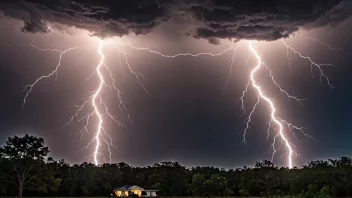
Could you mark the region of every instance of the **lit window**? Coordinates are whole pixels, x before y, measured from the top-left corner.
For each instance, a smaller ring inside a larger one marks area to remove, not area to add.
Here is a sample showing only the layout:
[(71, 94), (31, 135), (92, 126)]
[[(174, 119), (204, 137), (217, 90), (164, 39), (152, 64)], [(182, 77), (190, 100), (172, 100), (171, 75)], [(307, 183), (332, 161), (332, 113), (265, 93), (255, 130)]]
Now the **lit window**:
[(121, 191), (117, 191), (114, 193), (118, 196), (121, 196), (122, 192), (121, 194)]

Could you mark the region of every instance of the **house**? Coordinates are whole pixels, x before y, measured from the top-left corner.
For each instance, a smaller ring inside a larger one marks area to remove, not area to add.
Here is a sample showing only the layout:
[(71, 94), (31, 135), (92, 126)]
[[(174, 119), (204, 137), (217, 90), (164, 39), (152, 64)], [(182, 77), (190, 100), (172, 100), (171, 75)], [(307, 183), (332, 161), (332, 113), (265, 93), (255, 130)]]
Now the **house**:
[(157, 196), (156, 192), (158, 191), (156, 190), (145, 190), (145, 189), (135, 185), (127, 185), (120, 187), (113, 190), (116, 196), (121, 197), (127, 197), (131, 196), (142, 197), (155, 197)]

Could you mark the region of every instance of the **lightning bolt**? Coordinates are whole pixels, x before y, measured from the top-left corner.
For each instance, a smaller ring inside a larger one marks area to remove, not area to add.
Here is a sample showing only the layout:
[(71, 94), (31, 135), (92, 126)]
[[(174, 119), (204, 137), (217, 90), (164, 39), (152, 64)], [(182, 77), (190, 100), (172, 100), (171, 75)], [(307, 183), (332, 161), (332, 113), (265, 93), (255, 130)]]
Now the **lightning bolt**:
[(281, 41), (287, 49), (292, 51), (293, 53), (298, 55), (301, 58), (309, 61), (311, 66), (311, 69), (313, 69), (313, 67), (317, 68), (320, 74), (320, 81), (322, 81), (322, 79), (325, 79), (327, 83), (330, 87), (330, 88), (334, 88), (331, 83), (329, 78), (324, 72), (322, 68), (324, 66), (334, 66), (334, 65), (329, 63), (325, 63), (319, 64), (313, 61), (310, 57), (302, 55), (302, 53), (301, 53), (286, 43), (285, 41), (281, 40)]
[(165, 58), (175, 58), (185, 56), (198, 57), (203, 55), (212, 56), (212, 57), (216, 56), (220, 56), (226, 52), (236, 50), (240, 45), (233, 47), (229, 47), (218, 53), (202, 52), (194, 54), (192, 53), (186, 52), (188, 53), (178, 53), (173, 55), (169, 55), (161, 53), (161, 52), (150, 49), (146, 47), (137, 47), (133, 45), (130, 43), (122, 43), (118, 45), (124, 46), (128, 46), (132, 48), (133, 49), (140, 51), (147, 51), (147, 52), (155, 54)]
[(316, 42), (325, 46), (331, 50), (334, 51), (339, 52), (337, 51), (344, 53), (345, 55), (345, 51), (341, 48), (335, 48), (330, 45), (315, 38), (313, 38), (305, 36), (306, 37), (301, 37), (301, 38), (310, 40)]
[[(246, 126), (243, 132), (243, 143), (246, 144), (246, 135), (250, 127), (252, 120), (252, 116), (260, 102), (263, 101), (267, 104), (270, 110), (270, 118), (269, 126), (267, 130), (268, 138), (269, 138), (270, 129), (274, 128), (273, 123), (277, 128), (277, 133), (274, 137), (273, 142), (270, 147), (272, 150), (272, 162), (276, 153), (280, 148), (283, 142), (286, 148), (288, 156), (287, 163), (289, 168), (293, 168), (293, 157), (296, 157), (300, 155), (293, 150), (294, 144), (290, 142), (285, 130), (286, 128), (298, 140), (294, 131), (298, 131), (304, 135), (313, 139), (312, 137), (305, 133), (302, 127), (296, 126), (289, 122), (278, 117), (276, 112), (277, 112), (274, 102), (271, 98), (264, 94), (262, 87), (256, 80), (255, 75), (260, 69), (265, 69), (271, 78), (272, 82), (279, 91), (290, 100), (293, 100), (302, 105), (304, 100), (295, 96), (290, 95), (287, 91), (283, 89), (275, 79), (268, 65), (262, 61), (259, 55), (253, 47), (251, 42), (249, 40), (248, 47), (250, 52), (246, 58), (246, 65), (253, 54), (256, 59), (257, 59), (258, 63), (256, 67), (251, 71), (249, 80), (244, 91), (243, 92), (240, 100), (242, 104), (241, 107), (244, 114), (246, 114), (244, 98), (250, 86), (257, 92), (257, 101), (249, 113), (246, 119)], [(180, 53), (172, 55), (165, 54), (161, 52), (145, 47), (137, 47), (129, 43), (120, 43), (121, 46), (126, 46), (139, 51), (144, 51), (158, 55), (165, 58), (170, 58), (172, 59), (183, 56), (197, 57), (205, 55), (208, 56), (220, 56), (229, 51), (233, 51), (231, 59), (230, 67), (226, 82), (222, 85), (223, 93), (227, 86), (233, 69), (234, 59), (237, 50), (241, 45), (229, 47), (218, 53), (201, 52), (196, 54), (190, 53)], [(289, 62), (290, 73), (292, 70), (291, 65), (291, 61), (288, 55), (289, 50), (294, 50), (294, 53), (300, 54), (300, 57), (310, 61), (312, 67), (314, 66), (318, 68), (322, 76), (327, 80), (329, 85), (332, 87), (327, 76), (323, 73), (322, 66), (332, 66), (332, 64), (318, 64), (312, 61), (311, 57), (306, 57), (286, 44), (287, 50), (287, 58)], [(276, 146), (278, 137), (282, 140), (280, 145)]]
[[(66, 125), (70, 125), (74, 120), (80, 121), (85, 119), (85, 124), (83, 128), (80, 132), (82, 138), (83, 132), (89, 133), (90, 120), (93, 116), (97, 118), (98, 121), (94, 135), (94, 136), (84, 149), (88, 149), (94, 143), (94, 150), (92, 154), (87, 157), (92, 157), (94, 162), (97, 167), (100, 163), (99, 158), (104, 156), (101, 152), (101, 147), (104, 142), (108, 150), (109, 155), (109, 159), (110, 163), (112, 162), (112, 153), (111, 148), (113, 147), (117, 148), (113, 143), (111, 136), (107, 132), (104, 128), (103, 124), (104, 122), (104, 116), (108, 117), (113, 121), (117, 123), (121, 127), (125, 126), (114, 116), (109, 112), (108, 105), (104, 103), (101, 93), (104, 87), (109, 88), (117, 93), (117, 98), (119, 102), (119, 106), (120, 110), (127, 114), (127, 117), (132, 125), (132, 121), (130, 115), (126, 107), (126, 102), (123, 97), (122, 93), (117, 87), (111, 71), (105, 63), (105, 56), (103, 50), (104, 45), (104, 41), (101, 39), (97, 50), (100, 60), (94, 72), (86, 79), (81, 83), (84, 83), (91, 79), (96, 74), (98, 78), (98, 86), (94, 92), (84, 101), (82, 105), (76, 105), (77, 109), (76, 113), (72, 116), (70, 120)], [(118, 49), (118, 52), (124, 56), (125, 62), (128, 67), (129, 71), (136, 76), (138, 82), (146, 93), (148, 93), (144, 85), (140, 80), (141, 74), (134, 71), (131, 66), (128, 62), (127, 55), (124, 51)], [(83, 117), (79, 117), (81, 111), (82, 111), (90, 104), (92, 111), (84, 116)], [(108, 83), (106, 78), (103, 73), (104, 69), (108, 74), (107, 78), (109, 78), (111, 83)], [(121, 67), (121, 61), (120, 64)]]
[(24, 46), (26, 45), (34, 48), (37, 50), (44, 52), (55, 52), (60, 54), (59, 57), (58, 63), (54, 70), (50, 73), (46, 75), (41, 76), (38, 78), (31, 84), (24, 86), (23, 91), (25, 92), (25, 96), (22, 103), (22, 107), (23, 109), (25, 105), (28, 97), (31, 92), (36, 85), (38, 83), (42, 80), (52, 77), (54, 74), (55, 76), (56, 74), (55, 79), (57, 79), (57, 74), (59, 69), (61, 65), (62, 57), (67, 53), (73, 50), (78, 49), (78, 47), (69, 48), (63, 51), (62, 50), (45, 48), (41, 48), (35, 45), (32, 40), (32, 42), (28, 44), (19, 44), (15, 42), (12, 42), (14, 43), (7, 45), (10, 46), (15, 45)]
[[(89, 100), (91, 100), (91, 104), (94, 110), (90, 113), (82, 118), (79, 118), (78, 121), (86, 119), (86, 123), (84, 127), (81, 132), (85, 131), (88, 132), (88, 127), (90, 119), (94, 114), (98, 119), (97, 131), (92, 141), (88, 145), (87, 147), (94, 142), (96, 143), (94, 151), (92, 155), (94, 158), (94, 162), (97, 166), (99, 164), (98, 157), (100, 154), (99, 149), (101, 145), (102, 141), (106, 143), (108, 149), (110, 161), (111, 163), (111, 151), (110, 147), (114, 146), (111, 138), (106, 132), (103, 127), (103, 115), (99, 109), (99, 105), (104, 106), (105, 112), (111, 119), (119, 123), (120, 127), (122, 124), (118, 121), (109, 113), (106, 105), (104, 104), (100, 95), (104, 85), (108, 86), (115, 89), (118, 93), (118, 98), (120, 101), (120, 107), (122, 106), (126, 113), (127, 111), (121, 92), (117, 89), (115, 85), (115, 81), (112, 76), (111, 72), (108, 67), (104, 63), (105, 57), (102, 50), (103, 46), (103, 41), (101, 41), (99, 45), (98, 52), (101, 58), (100, 62), (96, 68), (96, 72), (86, 79), (85, 79), (83, 83), (89, 80), (94, 74), (98, 74), (99, 80), (100, 82), (98, 87), (94, 94), (80, 106), (75, 105), (78, 109), (75, 114), (67, 124), (71, 124), (71, 122), (75, 119), (88, 103)], [(28, 44), (21, 44), (14, 42), (8, 45), (9, 46), (17, 45), (20, 46), (29, 46), (39, 51), (46, 52), (54, 52), (59, 53), (59, 60), (57, 65), (54, 70), (50, 73), (46, 75), (41, 76), (35, 80), (32, 84), (26, 85), (23, 90), (25, 92), (25, 96), (22, 104), (22, 108), (24, 108), (28, 97), (33, 89), (39, 82), (43, 80), (51, 77), (55, 74), (55, 79), (57, 79), (58, 70), (59, 70), (63, 56), (67, 53), (73, 50), (78, 49), (78, 47), (69, 48), (63, 51), (62, 50), (46, 48), (41, 48), (35, 45), (32, 39), (32, 42)], [(107, 85), (101, 72), (103, 66), (107, 69), (109, 73), (113, 83), (113, 85)], [(107, 138), (108, 136), (109, 141), (105, 140), (100, 140), (103, 133)], [(128, 113), (129, 120), (130, 118)]]
[[(253, 88), (257, 91), (258, 97), (258, 101), (254, 107), (250, 115), (250, 117), (259, 102), (259, 98), (265, 101), (268, 105), (270, 109), (270, 113), (271, 121), (275, 123), (277, 125), (278, 129), (278, 134), (284, 142), (286, 147), (288, 150), (288, 164), (289, 168), (293, 167), (292, 161), (292, 157), (294, 153), (291, 144), (288, 139), (285, 135), (284, 132), (284, 128), (283, 124), (278, 117), (277, 118), (276, 111), (277, 111), (274, 103), (269, 97), (265, 95), (261, 87), (257, 82), (255, 76), (256, 73), (262, 68), (264, 64), (261, 59), (261, 58), (253, 47), (252, 42), (248, 41), (248, 46), (250, 50), (257, 60), (257, 64), (255, 68), (251, 71), (250, 76), (250, 82)], [(247, 127), (245, 130), (249, 129), (248, 128), (248, 122), (250, 122), (250, 118), (247, 123)], [(288, 95), (286, 91), (287, 96), (291, 98), (295, 98)], [(275, 139), (277, 138), (274, 138), (274, 145), (275, 143)], [(280, 91), (284, 91), (281, 89), (280, 87)], [(270, 73), (271, 77), (274, 77), (271, 75)], [(274, 151), (275, 153), (275, 149), (274, 147)]]
[(230, 67), (227, 78), (226, 82), (221, 86), (223, 90), (223, 94), (224, 93), (229, 81), (231, 77), (233, 68), (234, 60), (234, 59), (236, 55), (237, 50), (240, 46), (239, 44), (234, 50), (234, 52), (231, 58), (231, 62)]
[[(113, 143), (112, 139), (103, 126), (105, 116), (118, 123), (118, 125), (124, 127), (124, 125), (114, 116), (110, 113), (107, 106), (104, 102), (101, 94), (104, 87), (108, 87), (112, 90), (116, 91), (120, 110), (126, 113), (127, 117), (132, 125), (132, 121), (126, 106), (126, 102), (123, 98), (123, 94), (117, 87), (111, 71), (105, 63), (105, 58), (103, 50), (104, 45), (104, 41), (101, 39), (97, 50), (100, 60), (93, 73), (80, 84), (82, 84), (88, 81), (95, 75), (97, 75), (99, 82), (98, 86), (92, 95), (91, 95), (85, 99), (82, 105), (74, 105), (77, 109), (75, 113), (67, 123), (62, 127), (70, 125), (74, 121), (85, 121), (85, 125), (79, 133), (82, 139), (84, 133), (89, 133), (89, 127), (93, 117), (96, 117), (98, 121), (94, 135), (90, 142), (81, 150), (89, 148), (93, 144), (95, 144), (93, 153), (88, 157), (92, 157), (95, 165), (99, 165), (99, 157), (103, 156), (101, 152), (101, 146), (105, 143), (109, 154), (110, 164), (112, 161), (112, 153), (111, 148), (113, 147), (117, 148)], [(59, 53), (59, 58), (58, 63), (54, 69), (49, 74), (38, 77), (33, 83), (25, 86), (23, 90), (25, 94), (22, 105), (23, 109), (30, 95), (30, 94), (37, 84), (43, 80), (55, 76), (55, 80), (57, 77), (59, 68), (61, 67), (61, 63), (64, 55), (69, 52), (78, 49), (78, 47), (74, 47), (62, 50), (47, 48), (42, 48), (36, 45), (32, 42), (28, 44), (18, 43), (14, 42), (8, 45), (9, 47), (14, 45), (31, 47), (39, 51)], [(139, 77), (143, 76), (142, 75), (134, 71), (127, 60), (127, 54), (119, 49), (119, 53), (122, 53), (124, 57), (126, 65), (128, 65), (129, 71), (136, 76), (138, 82), (146, 92), (147, 92)], [(92, 110), (88, 114), (81, 116), (82, 112), (88, 109), (89, 104)], [(110, 83), (108, 83), (103, 73), (103, 70), (109, 74), (108, 76)]]
[(100, 94), (104, 84), (105, 84), (105, 81), (103, 75), (102, 75), (100, 70), (104, 63), (105, 57), (102, 51), (103, 43), (103, 41), (101, 41), (98, 50), (99, 54), (101, 57), (101, 58), (100, 62), (96, 68), (96, 71), (100, 80), (100, 83), (98, 88), (94, 94), (93, 95), (92, 100), (92, 104), (95, 113), (98, 118), (98, 124), (97, 131), (94, 138), (96, 142), (96, 144), (94, 152), (94, 161), (97, 166), (99, 163), (97, 157), (99, 153), (100, 141), (100, 135), (103, 129), (102, 127), (103, 121), (103, 119), (98, 107), (97, 102), (98, 97), (100, 99), (98, 103), (102, 103), (101, 100), (99, 93)]
[[(249, 113), (245, 121), (246, 125), (245, 129), (243, 131), (243, 143), (246, 143), (246, 135), (252, 121), (252, 115), (261, 101), (265, 102), (269, 108), (270, 119), (267, 131), (267, 138), (269, 138), (271, 128), (275, 130), (276, 134), (273, 139), (273, 142), (270, 147), (272, 150), (272, 161), (275, 155), (282, 145), (284, 145), (286, 149), (287, 159), (287, 164), (289, 168), (293, 168), (293, 158), (300, 155), (293, 149), (297, 147), (289, 140), (287, 132), (290, 132), (294, 138), (298, 139), (295, 133), (297, 131), (314, 140), (313, 137), (304, 132), (304, 128), (295, 125), (277, 116), (277, 109), (273, 100), (263, 92), (263, 86), (257, 81), (256, 76), (257, 72), (264, 68), (269, 75), (273, 84), (278, 88), (279, 92), (286, 96), (290, 100), (294, 100), (302, 105), (304, 100), (291, 95), (280, 86), (275, 79), (268, 65), (264, 62), (263, 62), (261, 57), (253, 46), (251, 41), (248, 41), (248, 49), (257, 61), (257, 65), (251, 70), (248, 82), (240, 98), (242, 105), (241, 107), (245, 115), (246, 113), (244, 102), (244, 98), (250, 86), (254, 89), (257, 95), (258, 99)], [(313, 61), (311, 57), (303, 55), (303, 54), (282, 40), (281, 41), (286, 48), (287, 52), (286, 53), (289, 64), (290, 73), (292, 71), (291, 62), (289, 55), (289, 51), (297, 55), (304, 60), (306, 60), (310, 63), (312, 72), (314, 67), (318, 70), (320, 75), (320, 80), (324, 79), (326, 81), (330, 88), (334, 88), (331, 83), (329, 77), (324, 72), (322, 68), (324, 66), (334, 66), (333, 64), (325, 63), (320, 64)], [(333, 48), (329, 45), (325, 43), (309, 37), (304, 37), (317, 42), (327, 47), (331, 50), (345, 52), (340, 48)], [(246, 65), (250, 56), (250, 54), (246, 60)], [(276, 141), (280, 137), (281, 142)]]

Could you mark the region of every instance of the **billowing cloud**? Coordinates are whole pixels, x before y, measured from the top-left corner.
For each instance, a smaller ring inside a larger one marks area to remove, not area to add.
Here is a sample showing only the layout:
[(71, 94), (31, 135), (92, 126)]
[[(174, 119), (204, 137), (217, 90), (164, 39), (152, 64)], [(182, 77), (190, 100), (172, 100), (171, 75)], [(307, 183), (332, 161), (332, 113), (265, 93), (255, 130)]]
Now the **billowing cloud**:
[(351, 1), (347, 0), (220, 0), (211, 0), (205, 1), (191, 0), (184, 4), (183, 9), (188, 11), (198, 21), (194, 31), (190, 34), (197, 38), (203, 38), (212, 39), (216, 38), (225, 39), (242, 39), (265, 40), (269, 41), (287, 37), (302, 27), (308, 26), (313, 27), (318, 27), (334, 23), (338, 23), (344, 20), (352, 14), (351, 5)]
[(163, 22), (167, 22), (171, 18), (177, 16), (186, 18), (185, 25), (191, 25), (193, 30), (185, 33), (194, 37), (208, 39), (210, 43), (219, 44), (219, 39), (231, 39), (238, 40), (242, 39), (265, 40), (269, 41), (287, 37), (302, 27), (313, 28), (333, 24), (337, 24), (350, 16), (352, 11), (348, 8), (352, 7), (351, 0), (123, 0), (82, 0), (78, 1), (68, 0), (1, 0), (0, 9), (6, 16), (25, 21), (22, 31), (36, 33), (47, 33), (51, 28), (67, 26), (88, 30), (94, 36), (105, 37), (126, 35), (130, 33), (141, 34), (147, 34), (156, 26)]
[(64, 0), (53, 0), (49, 1), (45, 0), (2, 0), (0, 3), (0, 8), (6, 16), (24, 21), (23, 31), (34, 33), (47, 33), (51, 27), (56, 27), (59, 25), (64, 25), (68, 27), (73, 27), (89, 31), (92, 35), (101, 37), (118, 36), (122, 36), (132, 32), (138, 34), (145, 34), (161, 22), (168, 19), (168, 14), (165, 9), (166, 5), (160, 6), (156, 1), (148, 0), (128, 0), (124, 1), (116, 0), (82, 0), (78, 1)]

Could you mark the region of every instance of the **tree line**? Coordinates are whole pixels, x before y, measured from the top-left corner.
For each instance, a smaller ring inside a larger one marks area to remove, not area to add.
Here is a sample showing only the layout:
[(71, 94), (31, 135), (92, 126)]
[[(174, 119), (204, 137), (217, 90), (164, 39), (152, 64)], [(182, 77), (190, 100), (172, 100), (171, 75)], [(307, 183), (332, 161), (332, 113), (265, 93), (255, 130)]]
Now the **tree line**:
[(326, 161), (312, 161), (301, 168), (289, 169), (285, 167), (278, 167), (269, 161), (258, 162), (252, 167), (245, 167), (227, 170), (214, 167), (199, 167), (187, 168), (176, 162), (165, 162), (157, 163), (152, 166), (142, 167), (133, 167), (125, 163), (103, 164), (98, 166), (85, 162), (81, 164), (70, 165), (63, 160), (55, 160), (48, 156), (50, 150), (45, 146), (43, 138), (26, 135), (22, 137), (9, 137), (4, 146), (0, 148), (0, 196), (43, 196), (113, 196), (113, 188), (129, 184), (137, 185), (147, 189), (159, 190), (159, 195), (168, 196), (198, 196), (202, 197), (219, 196), (264, 196), (268, 197), (276, 196), (327, 197), (331, 196), (346, 197), (352, 195), (352, 159), (348, 157), (342, 157), (338, 159), (330, 159)]

